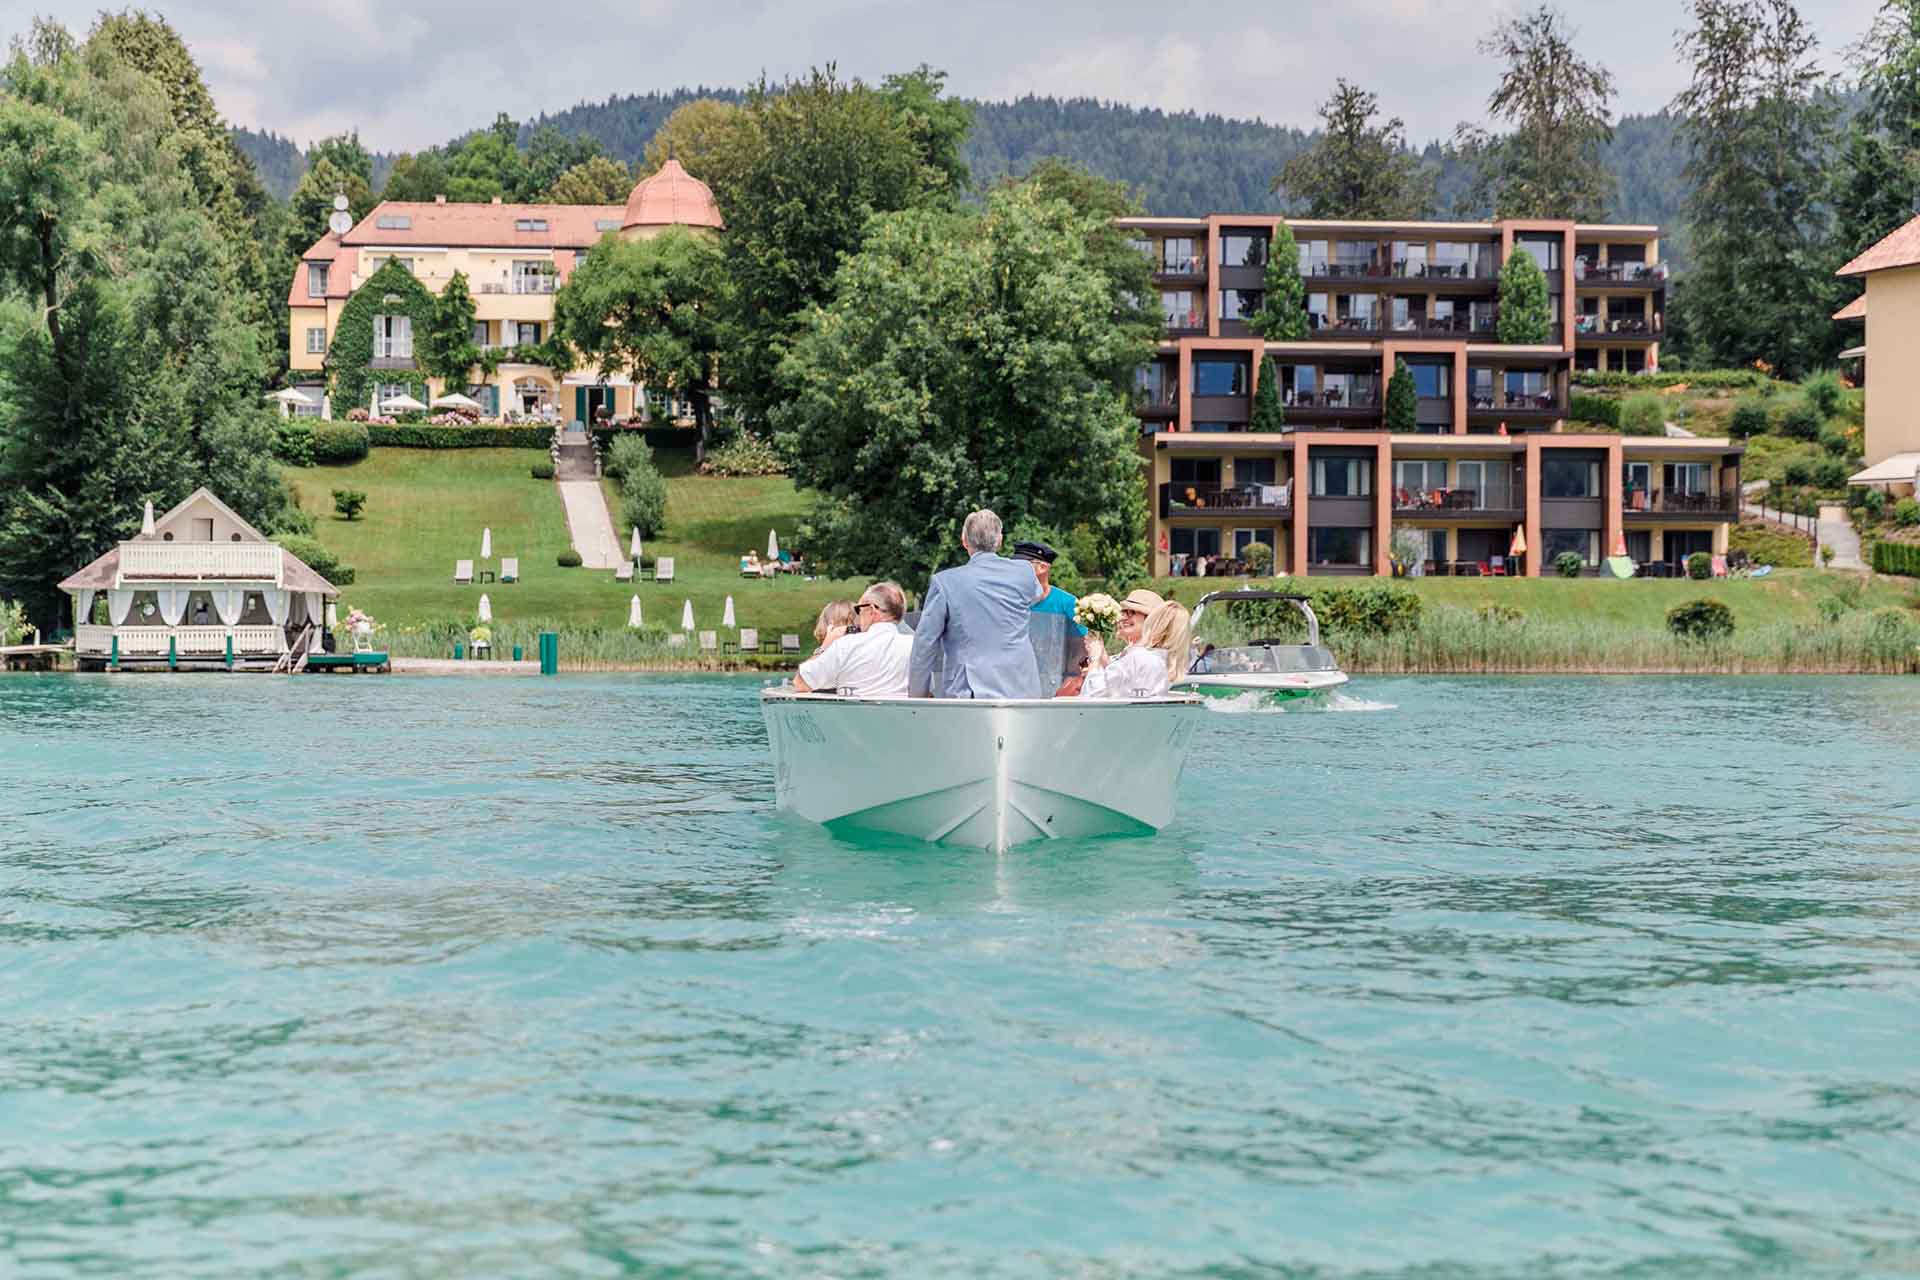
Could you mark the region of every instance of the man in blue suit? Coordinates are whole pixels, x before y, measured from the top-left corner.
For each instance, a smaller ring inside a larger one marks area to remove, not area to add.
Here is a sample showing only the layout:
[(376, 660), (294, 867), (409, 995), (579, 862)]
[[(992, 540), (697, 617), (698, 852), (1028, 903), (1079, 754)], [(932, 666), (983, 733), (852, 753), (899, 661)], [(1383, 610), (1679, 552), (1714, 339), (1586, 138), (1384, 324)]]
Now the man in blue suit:
[(935, 696), (934, 669), (944, 661), (944, 687), (937, 696), (960, 698), (1034, 698), (1048, 696), (1053, 690), (1041, 690), (1037, 662), (1028, 637), (1031, 605), (1045, 594), (1029, 561), (998, 556), (1003, 534), (1001, 519), (991, 510), (978, 510), (966, 516), (960, 539), (969, 556), (968, 563), (933, 576), (914, 635), (910, 669), (910, 694), (917, 697)]

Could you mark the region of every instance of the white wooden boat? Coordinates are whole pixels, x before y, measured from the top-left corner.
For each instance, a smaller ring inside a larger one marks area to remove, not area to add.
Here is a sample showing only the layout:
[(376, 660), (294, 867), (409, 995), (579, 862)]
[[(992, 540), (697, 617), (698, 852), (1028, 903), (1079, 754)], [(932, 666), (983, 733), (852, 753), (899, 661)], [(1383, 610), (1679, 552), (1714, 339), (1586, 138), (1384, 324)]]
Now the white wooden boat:
[(1306, 627), (1305, 643), (1256, 638), (1243, 644), (1214, 646), (1197, 643), (1188, 673), (1173, 682), (1173, 690), (1196, 693), (1215, 698), (1239, 698), (1250, 694), (1280, 703), (1323, 697), (1349, 681), (1329, 650), (1321, 644), (1318, 621), (1305, 595), (1256, 590), (1242, 590), (1205, 594), (1195, 608), (1192, 618), (1193, 635), (1200, 636), (1200, 623), (1209, 605), (1223, 606), (1234, 603), (1280, 601), (1289, 603), (1303, 615)]
[(943, 844), (1002, 851), (1031, 840), (1150, 833), (1172, 820), (1178, 778), (1205, 709), (1191, 694), (1129, 701), (1073, 698), (1028, 700), (862, 699), (767, 689), (761, 699), (775, 767), (777, 807), (840, 831), (891, 833)]

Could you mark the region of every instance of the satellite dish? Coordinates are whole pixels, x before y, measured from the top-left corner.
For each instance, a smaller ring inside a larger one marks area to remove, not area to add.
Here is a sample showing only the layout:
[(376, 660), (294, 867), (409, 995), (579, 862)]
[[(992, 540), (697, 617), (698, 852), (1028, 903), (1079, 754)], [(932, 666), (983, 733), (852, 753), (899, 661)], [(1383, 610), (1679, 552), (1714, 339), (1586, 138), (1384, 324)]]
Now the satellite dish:
[(344, 235), (352, 228), (353, 221), (349, 213), (337, 211), (330, 215), (328, 222), (329, 230), (338, 235)]
[(336, 211), (344, 212), (349, 209), (349, 202), (347, 197), (342, 193), (337, 193), (333, 199), (332, 206)]

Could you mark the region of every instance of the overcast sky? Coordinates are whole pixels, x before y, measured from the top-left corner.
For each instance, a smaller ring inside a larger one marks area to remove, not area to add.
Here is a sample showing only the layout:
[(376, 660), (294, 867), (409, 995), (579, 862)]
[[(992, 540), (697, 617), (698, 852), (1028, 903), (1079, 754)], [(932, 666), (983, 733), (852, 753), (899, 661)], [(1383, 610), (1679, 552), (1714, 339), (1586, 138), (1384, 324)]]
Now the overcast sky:
[[(868, 80), (925, 62), (946, 70), (953, 93), (997, 100), (1026, 94), (1082, 96), (1310, 127), (1316, 105), (1341, 75), (1378, 93), (1387, 112), (1402, 116), (1415, 143), (1448, 135), (1461, 119), (1479, 119), (1495, 70), (1475, 45), (1496, 17), (1521, 10), (1516, 0), (1264, 0), (1232, 6), (1137, 0), (1053, 4), (1046, 0), (961, 0), (940, 4), (895, 0), (544, 0), (333, 0), (295, 6), (239, 0), (144, 0), (185, 35), (229, 121), (286, 135), (301, 143), (354, 127), (375, 150), (415, 150), (487, 123), (502, 109), (518, 120), (611, 96), (698, 84), (740, 86), (764, 72), (775, 81), (827, 61)], [(1680, 6), (1673, 0), (1569, 0), (1561, 6), (1578, 30), (1580, 47), (1616, 75), (1622, 114), (1657, 110), (1685, 83), (1674, 34)], [(1801, 0), (1831, 64), (1865, 32), (1880, 0)], [(67, 0), (0, 0), (4, 29), (21, 33), (38, 12), (83, 32), (101, 5)]]

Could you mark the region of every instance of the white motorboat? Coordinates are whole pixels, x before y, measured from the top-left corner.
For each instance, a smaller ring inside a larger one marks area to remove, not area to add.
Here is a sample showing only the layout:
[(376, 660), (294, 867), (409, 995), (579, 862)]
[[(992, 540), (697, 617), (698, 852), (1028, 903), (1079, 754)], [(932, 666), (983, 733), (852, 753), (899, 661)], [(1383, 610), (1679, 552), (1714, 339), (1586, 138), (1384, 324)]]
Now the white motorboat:
[[(1205, 594), (1196, 606), (1191, 619), (1196, 648), (1188, 673), (1173, 682), (1173, 690), (1197, 693), (1216, 698), (1237, 698), (1250, 695), (1281, 703), (1325, 696), (1349, 681), (1321, 640), (1318, 621), (1305, 595), (1257, 590), (1241, 590)], [(1304, 617), (1305, 642), (1265, 638), (1218, 646), (1201, 643), (1201, 622), (1209, 605), (1279, 601), (1289, 603)]]
[(1002, 851), (1030, 840), (1149, 833), (1172, 820), (1177, 780), (1205, 708), (1192, 694), (1137, 700), (1076, 699), (995, 700), (858, 698), (798, 693), (780, 687), (764, 691), (761, 700), (775, 767), (777, 807), (838, 830), (893, 833), (937, 843)]

